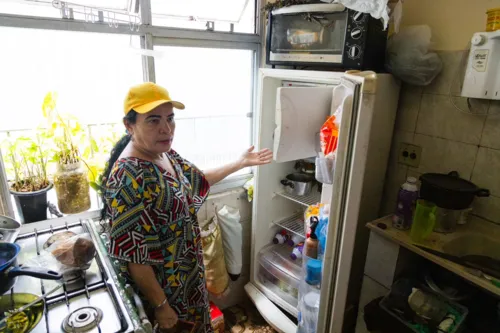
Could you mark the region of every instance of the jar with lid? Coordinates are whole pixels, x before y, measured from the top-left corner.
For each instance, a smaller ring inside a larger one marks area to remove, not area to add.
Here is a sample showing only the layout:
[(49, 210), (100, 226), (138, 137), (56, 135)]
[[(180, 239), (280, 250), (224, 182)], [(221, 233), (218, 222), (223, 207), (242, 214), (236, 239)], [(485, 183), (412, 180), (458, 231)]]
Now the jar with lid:
[(81, 161), (65, 164), (58, 164), (57, 172), (54, 177), (54, 183), (58, 201), (58, 207), (61, 212), (65, 214), (76, 214), (87, 210), (91, 207), (89, 188), (89, 183), (87, 177), (87, 173)]

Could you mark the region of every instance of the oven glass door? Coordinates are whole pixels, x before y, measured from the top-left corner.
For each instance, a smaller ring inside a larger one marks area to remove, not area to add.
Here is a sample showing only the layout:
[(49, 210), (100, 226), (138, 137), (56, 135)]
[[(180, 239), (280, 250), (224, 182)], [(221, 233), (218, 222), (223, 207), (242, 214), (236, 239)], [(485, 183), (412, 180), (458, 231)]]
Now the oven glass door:
[(342, 58), (347, 22), (347, 11), (341, 12), (326, 12), (298, 13), (273, 15), (271, 22), (271, 36), (269, 60), (274, 61), (314, 63), (322, 62), (327, 63), (342, 63)]

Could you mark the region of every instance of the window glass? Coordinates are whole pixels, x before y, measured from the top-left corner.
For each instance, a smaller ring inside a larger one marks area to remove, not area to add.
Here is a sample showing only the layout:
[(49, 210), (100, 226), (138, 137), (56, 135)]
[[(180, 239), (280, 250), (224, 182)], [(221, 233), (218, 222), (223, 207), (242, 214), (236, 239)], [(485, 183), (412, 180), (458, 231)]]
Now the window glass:
[(255, 0), (218, 0), (214, 1), (192, 0), (178, 0), (172, 1), (152, 0), (152, 6), (153, 24), (159, 26), (163, 26), (192, 29), (205, 30), (207, 21), (211, 21), (215, 22), (215, 31), (230, 31), (230, 24), (234, 23), (234, 32), (247, 33), (255, 33)]
[[(248, 114), (252, 112), (252, 85), (254, 52), (249, 50), (216, 49), (200, 48), (155, 46), (155, 50), (160, 51), (163, 56), (155, 59), (156, 75), (156, 82), (168, 89), (171, 94), (172, 98), (185, 103), (187, 109), (176, 111), (176, 131), (173, 146), (181, 155), (203, 169), (216, 167), (235, 160), (251, 143), (251, 119)], [(240, 173), (249, 173), (248, 169)]]

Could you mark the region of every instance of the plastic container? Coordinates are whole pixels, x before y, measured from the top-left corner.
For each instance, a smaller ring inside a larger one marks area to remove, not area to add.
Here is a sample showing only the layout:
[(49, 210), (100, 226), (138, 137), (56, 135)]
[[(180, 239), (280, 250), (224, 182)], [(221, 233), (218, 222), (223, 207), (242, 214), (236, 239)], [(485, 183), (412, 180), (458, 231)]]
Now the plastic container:
[(325, 184), (333, 184), (333, 177), (334, 171), (335, 159), (331, 158), (321, 157), (317, 157), (315, 161), (315, 177), (318, 182)]
[(293, 247), (294, 246), (298, 245), (300, 243), (304, 242), (304, 237), (299, 235), (294, 234), (294, 235), (291, 236), (287, 242), (288, 245)]
[(290, 258), (295, 261), (295, 260), (303, 258), (302, 257), (303, 250), (304, 244), (305, 243), (299, 243), (298, 245), (294, 247), (291, 254), (290, 253)]
[(414, 216), (412, 225), (410, 233), (411, 240), (417, 243), (420, 243), (428, 237), (432, 232), (434, 228), (436, 219), (436, 214), (437, 206), (430, 202), (421, 199), (417, 201), (416, 210)]
[(89, 189), (90, 189), (87, 177), (87, 172), (80, 161), (76, 163), (66, 164), (58, 164), (58, 169), (54, 177), (54, 184), (56, 191), (58, 202), (58, 206), (60, 211), (65, 214), (73, 214), (83, 212), (89, 209), (91, 205)]
[(259, 276), (264, 284), (272, 284), (283, 293), (292, 297), (295, 301), (295, 305), (297, 302), (299, 285), (302, 278), (302, 260), (298, 259), (294, 261), (290, 257), (292, 250), (290, 246), (280, 244), (276, 245), (273, 244), (262, 249), (259, 253), (258, 259), (260, 264), (259, 272)]
[(487, 13), (487, 22), (486, 31), (488, 32), (495, 31), (500, 29), (500, 7), (496, 7), (498, 8), (494, 8), (487, 10), (486, 15)]
[(395, 213), (393, 217), (393, 227), (398, 229), (405, 230), (410, 229), (412, 223), (413, 215), (415, 209), (415, 205), (418, 198), (418, 192), (417, 179), (414, 177), (408, 177), (405, 183), (401, 187), (398, 194), (397, 204)]
[[(413, 290), (413, 288), (418, 287), (414, 281), (406, 279), (402, 279), (395, 282), (391, 288), (390, 293), (385, 296), (379, 303), (381, 308), (383, 309), (393, 317), (406, 326), (412, 331), (417, 333), (426, 332), (434, 332), (436, 327), (429, 327), (429, 325), (439, 325), (439, 323), (434, 322), (432, 323), (427, 321), (423, 318), (409, 315), (411, 310), (408, 300)], [(437, 295), (433, 295), (447, 306), (447, 314), (454, 314), (455, 318), (452, 328), (448, 333), (458, 333), (465, 321), (468, 314), (468, 309), (460, 304), (455, 302), (450, 301)]]

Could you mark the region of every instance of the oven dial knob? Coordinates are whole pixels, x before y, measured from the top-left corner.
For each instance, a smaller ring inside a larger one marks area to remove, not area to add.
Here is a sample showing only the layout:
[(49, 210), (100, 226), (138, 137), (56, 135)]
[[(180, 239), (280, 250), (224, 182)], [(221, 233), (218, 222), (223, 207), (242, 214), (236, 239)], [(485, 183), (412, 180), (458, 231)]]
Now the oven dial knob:
[(479, 46), (485, 43), (486, 42), (486, 38), (485, 36), (480, 34), (475, 34), (477, 35), (474, 35), (471, 41), (471, 44), (475, 46)]
[(354, 28), (353, 30), (352, 28), (350, 35), (352, 39), (359, 39), (362, 35), (362, 29), (358, 28)]
[(360, 57), (361, 52), (361, 48), (357, 45), (352, 45), (348, 50), (348, 57), (352, 59), (356, 59)]
[(361, 12), (355, 12), (353, 15), (353, 21), (357, 23), (359, 23), (363, 21), (365, 17), (365, 14)]

